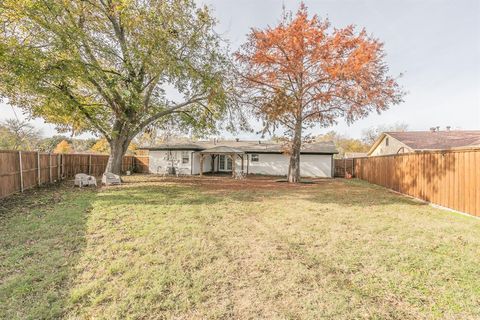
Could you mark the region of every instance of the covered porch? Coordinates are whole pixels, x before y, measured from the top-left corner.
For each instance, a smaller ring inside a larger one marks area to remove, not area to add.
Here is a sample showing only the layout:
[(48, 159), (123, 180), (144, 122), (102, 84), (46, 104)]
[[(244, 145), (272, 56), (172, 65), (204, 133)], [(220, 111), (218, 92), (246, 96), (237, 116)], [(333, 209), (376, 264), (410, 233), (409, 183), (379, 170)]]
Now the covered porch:
[(244, 164), (245, 152), (241, 150), (229, 147), (223, 146), (219, 146), (199, 151), (200, 163), (200, 176), (203, 176), (204, 166), (204, 161), (211, 161), (211, 173), (220, 172), (230, 172), (234, 178), (237, 170), (237, 159), (240, 159), (240, 168), (243, 173), (244, 169)]

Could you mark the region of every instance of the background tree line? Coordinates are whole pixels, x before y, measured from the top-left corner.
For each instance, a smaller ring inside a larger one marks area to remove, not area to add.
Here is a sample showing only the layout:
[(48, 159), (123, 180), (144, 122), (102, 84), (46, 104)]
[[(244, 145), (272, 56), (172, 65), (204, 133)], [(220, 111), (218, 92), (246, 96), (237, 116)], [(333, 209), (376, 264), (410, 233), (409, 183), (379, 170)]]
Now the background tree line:
[[(0, 123), (0, 149), (34, 151), (64, 153), (82, 153), (91, 152), (96, 153), (109, 154), (110, 150), (108, 142), (105, 138), (91, 138), (83, 139), (70, 137), (63, 135), (55, 135), (51, 137), (42, 137), (42, 132), (29, 123), (30, 122), (14, 119), (8, 119)], [(366, 153), (382, 132), (393, 131), (406, 131), (409, 126), (405, 123), (396, 123), (392, 125), (373, 126), (363, 130), (360, 138), (353, 138), (332, 130), (324, 134), (311, 137), (309, 140), (317, 142), (333, 142), (339, 152), (337, 157), (342, 158), (348, 153)], [(188, 137), (172, 128), (165, 128), (162, 130), (155, 128), (144, 132), (135, 138), (127, 150), (127, 154), (133, 154), (140, 146), (150, 146), (157, 145), (166, 141), (184, 142), (191, 140), (192, 137)], [(274, 136), (273, 140), (277, 140)]]

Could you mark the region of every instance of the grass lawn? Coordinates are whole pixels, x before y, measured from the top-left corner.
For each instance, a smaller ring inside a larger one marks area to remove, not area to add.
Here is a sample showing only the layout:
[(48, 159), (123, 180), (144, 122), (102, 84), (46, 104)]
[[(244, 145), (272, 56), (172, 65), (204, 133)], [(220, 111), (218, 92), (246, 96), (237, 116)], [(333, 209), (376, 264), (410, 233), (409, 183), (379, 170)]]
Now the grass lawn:
[(68, 185), (33, 191), (0, 202), (0, 319), (41, 319), (45, 318), (96, 319), (347, 319), (480, 319), (480, 220), (434, 208), (361, 181), (320, 180), (316, 183), (293, 186), (266, 178), (237, 181), (222, 177), (186, 178), (166, 180), (148, 176), (132, 176), (123, 186), (98, 189), (75, 189)]

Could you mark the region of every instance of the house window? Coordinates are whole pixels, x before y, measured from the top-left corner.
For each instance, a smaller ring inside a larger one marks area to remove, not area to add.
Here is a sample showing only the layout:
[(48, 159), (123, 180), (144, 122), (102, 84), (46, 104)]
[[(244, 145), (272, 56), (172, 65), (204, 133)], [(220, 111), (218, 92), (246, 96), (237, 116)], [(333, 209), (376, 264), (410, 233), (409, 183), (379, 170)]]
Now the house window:
[(225, 155), (219, 155), (219, 170), (225, 170)]
[(218, 159), (219, 166), (219, 170), (222, 171), (230, 171), (232, 170), (232, 166), (233, 164), (231, 156), (219, 155), (219, 161)]
[(189, 152), (187, 151), (182, 151), (182, 164), (188, 164), (190, 159), (189, 154)]
[(251, 157), (251, 161), (254, 162), (259, 162), (259, 155), (257, 154), (252, 154)]
[(389, 139), (387, 136), (385, 140), (385, 145), (388, 146), (389, 146)]

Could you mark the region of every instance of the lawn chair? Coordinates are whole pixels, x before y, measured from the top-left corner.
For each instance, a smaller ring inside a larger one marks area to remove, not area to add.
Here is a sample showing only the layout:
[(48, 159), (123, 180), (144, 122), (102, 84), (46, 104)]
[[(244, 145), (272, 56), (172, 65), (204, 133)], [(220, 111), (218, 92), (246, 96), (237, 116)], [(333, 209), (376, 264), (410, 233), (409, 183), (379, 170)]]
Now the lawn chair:
[(102, 177), (102, 184), (107, 186), (112, 185), (116, 185), (121, 184), (121, 180), (120, 176), (112, 173), (104, 173)]
[(95, 177), (93, 176), (88, 175), (86, 174), (80, 173), (75, 175), (74, 185), (77, 186), (81, 187), (95, 185), (93, 186), (97, 186), (97, 182)]

